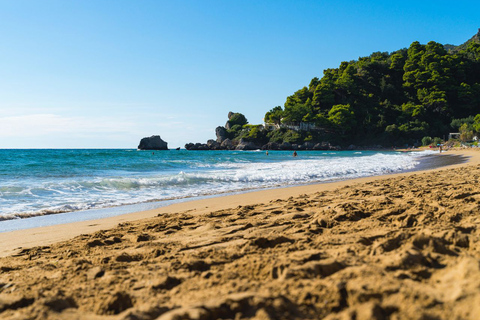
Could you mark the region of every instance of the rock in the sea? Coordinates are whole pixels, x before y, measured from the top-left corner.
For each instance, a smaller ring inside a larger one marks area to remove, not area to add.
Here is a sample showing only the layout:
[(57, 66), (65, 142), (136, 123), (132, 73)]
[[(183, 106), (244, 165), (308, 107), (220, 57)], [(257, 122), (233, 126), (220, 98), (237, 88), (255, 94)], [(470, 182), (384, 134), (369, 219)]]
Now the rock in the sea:
[(163, 141), (159, 135), (152, 135), (154, 136), (142, 138), (138, 147), (139, 150), (168, 150), (168, 147), (167, 142)]
[(219, 150), (220, 148), (220, 143), (212, 139), (211, 139), (207, 141), (207, 146), (208, 146), (210, 150)]
[(210, 150), (209, 146), (206, 144), (198, 143), (192, 144), (194, 143), (188, 143), (185, 145), (185, 149), (188, 150)]

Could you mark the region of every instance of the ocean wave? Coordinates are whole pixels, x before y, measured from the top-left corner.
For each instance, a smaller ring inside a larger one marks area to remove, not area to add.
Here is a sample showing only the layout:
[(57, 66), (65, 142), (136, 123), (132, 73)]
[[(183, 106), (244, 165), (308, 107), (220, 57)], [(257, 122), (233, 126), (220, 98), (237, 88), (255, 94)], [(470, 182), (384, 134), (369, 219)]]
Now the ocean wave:
[(124, 175), (118, 175), (120, 171), (104, 170), (101, 175), (86, 175), (76, 178), (53, 179), (49, 176), (42, 180), (27, 181), (24, 185), (0, 187), (0, 220), (15, 219), (36, 216), (117, 206), (145, 202), (194, 197), (247, 190), (341, 180), (411, 170), (419, 163), (421, 157), (430, 153), (369, 153), (355, 154), (311, 153), (292, 159), (289, 153), (272, 154), (267, 157), (257, 152), (249, 152), (247, 156), (237, 153), (205, 154), (203, 159), (196, 158), (193, 170), (192, 164), (178, 165), (186, 159), (170, 159), (178, 166), (178, 170), (157, 170), (130, 172), (126, 171)]

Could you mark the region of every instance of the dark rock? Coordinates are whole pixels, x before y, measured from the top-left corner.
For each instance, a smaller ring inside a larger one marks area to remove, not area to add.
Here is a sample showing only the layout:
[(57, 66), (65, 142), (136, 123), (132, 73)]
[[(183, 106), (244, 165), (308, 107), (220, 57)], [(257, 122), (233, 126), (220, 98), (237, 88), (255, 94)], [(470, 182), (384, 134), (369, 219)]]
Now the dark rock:
[(223, 141), (227, 139), (227, 131), (225, 127), (219, 126), (218, 126), (215, 131), (217, 139), (216, 140), (217, 142), (221, 144)]
[(280, 145), (280, 149), (285, 150), (291, 150), (292, 146), (289, 142), (284, 142)]
[(207, 141), (207, 146), (208, 146), (210, 150), (216, 150), (220, 149), (221, 144), (216, 141), (212, 139), (211, 139)]
[(195, 143), (196, 144), (191, 143), (189, 143), (185, 145), (185, 149), (190, 150), (209, 150), (209, 148), (207, 144)]
[(274, 142), (270, 142), (268, 143), (262, 147), (262, 150), (280, 150), (280, 148), (278, 144)]
[(249, 141), (243, 140), (245, 139), (240, 139), (239, 143), (236, 147), (235, 150), (256, 150), (260, 148), (254, 143)]
[(311, 142), (304, 142), (302, 146), (303, 149), (307, 150), (311, 150), (313, 149), (315, 144)]
[(320, 144), (322, 143), (316, 143), (313, 148), (313, 150), (324, 150), (324, 147)]
[(195, 146), (196, 150), (209, 150), (209, 148), (207, 144), (196, 143)]
[(224, 140), (221, 144), (221, 146), (222, 148), (230, 150), (234, 148), (234, 145), (232, 141), (228, 138)]
[(167, 142), (163, 141), (160, 137), (159, 135), (152, 135), (154, 136), (142, 138), (138, 147), (139, 150), (168, 150)]

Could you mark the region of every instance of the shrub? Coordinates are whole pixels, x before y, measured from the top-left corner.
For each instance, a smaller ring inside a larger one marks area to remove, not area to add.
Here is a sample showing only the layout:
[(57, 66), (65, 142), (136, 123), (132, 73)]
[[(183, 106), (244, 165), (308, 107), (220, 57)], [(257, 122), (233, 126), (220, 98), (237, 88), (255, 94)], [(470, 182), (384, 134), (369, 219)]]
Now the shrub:
[(297, 144), (302, 142), (302, 138), (300, 134), (292, 130), (288, 130), (284, 135), (283, 137), (283, 141), (286, 142), (294, 144)]
[(441, 138), (437, 137), (436, 136), (433, 140), (433, 144), (435, 145), (442, 144), (443, 142), (443, 140)]
[(427, 136), (426, 136), (422, 138), (422, 145), (425, 146), (432, 144), (432, 140), (433, 141), (431, 137)]

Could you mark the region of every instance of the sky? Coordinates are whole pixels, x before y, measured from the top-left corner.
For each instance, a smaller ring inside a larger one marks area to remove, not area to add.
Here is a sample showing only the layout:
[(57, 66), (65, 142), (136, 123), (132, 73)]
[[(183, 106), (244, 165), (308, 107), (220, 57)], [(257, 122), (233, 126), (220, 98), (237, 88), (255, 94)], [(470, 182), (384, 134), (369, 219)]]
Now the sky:
[(308, 84), (313, 77), (321, 77), (325, 69), (338, 67), (341, 62), (354, 60), (377, 51), (390, 52), (407, 47), (414, 41), (459, 45), (473, 36), (480, 27), (480, 1), (364, 1), (202, 0), (70, 0), (0, 0), (0, 148), (136, 148), (141, 138), (159, 134), (170, 148), (182, 147), (189, 142), (203, 142), (215, 138), (215, 127), (225, 125), (229, 111), (243, 113), (251, 124), (262, 124), (264, 114), (273, 107), (284, 104), (287, 97)]

